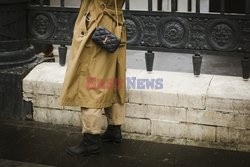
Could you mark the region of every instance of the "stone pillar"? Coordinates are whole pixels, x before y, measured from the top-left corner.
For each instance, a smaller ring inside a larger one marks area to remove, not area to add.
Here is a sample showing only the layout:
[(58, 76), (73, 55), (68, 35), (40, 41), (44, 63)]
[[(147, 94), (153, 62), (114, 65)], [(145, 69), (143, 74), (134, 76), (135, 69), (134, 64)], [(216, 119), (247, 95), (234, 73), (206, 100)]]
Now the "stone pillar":
[(26, 64), (35, 60), (36, 58), (34, 54), (34, 48), (29, 43), (27, 37), (27, 15), (26, 10), (27, 4), (27, 0), (10, 0), (6, 1), (0, 1), (0, 11), (1, 15), (0, 24), (0, 69), (11, 68), (11, 67), (20, 66)]
[(1, 14), (0, 23), (0, 117), (15, 118), (21, 119), (25, 117), (23, 112), (24, 103), (22, 100), (22, 79), (28, 72), (32, 67), (33, 62), (37, 60), (33, 46), (29, 44), (28, 40), (27, 23), (27, 10), (28, 0), (7, 0), (5, 1), (0, 1), (0, 16)]

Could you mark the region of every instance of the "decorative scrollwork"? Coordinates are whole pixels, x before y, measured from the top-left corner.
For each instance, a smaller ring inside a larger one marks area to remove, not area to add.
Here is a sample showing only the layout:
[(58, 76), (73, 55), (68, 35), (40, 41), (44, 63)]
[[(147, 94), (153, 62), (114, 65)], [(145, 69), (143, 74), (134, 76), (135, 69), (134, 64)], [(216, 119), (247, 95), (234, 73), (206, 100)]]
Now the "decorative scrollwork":
[(54, 22), (52, 20), (51, 16), (47, 14), (41, 13), (37, 14), (36, 14), (34, 18), (32, 20), (33, 22), (31, 24), (31, 32), (33, 36), (39, 39), (46, 39), (50, 37), (53, 33), (54, 29)]
[(52, 37), (53, 40), (62, 41), (64, 40), (69, 41), (71, 40), (73, 34), (71, 33), (74, 31), (70, 31), (73, 29), (75, 23), (76, 17), (70, 13), (68, 12), (56, 12), (58, 13), (54, 13), (54, 18), (55, 18), (57, 22), (56, 23), (57, 27), (54, 29), (56, 29)]
[(134, 16), (130, 15), (126, 17), (125, 23), (126, 27), (127, 43), (131, 44), (135, 44), (139, 42), (141, 41), (139, 40), (141, 40), (143, 36), (142, 32), (143, 30), (143, 26), (142, 21), (138, 18)]
[[(178, 12), (174, 13), (164, 12), (152, 12), (133, 11), (125, 10), (124, 15), (126, 20), (125, 22), (127, 33), (127, 40), (128, 48), (135, 49), (162, 51), (171, 51), (192, 53), (197, 51), (201, 51), (205, 53), (214, 53), (219, 54), (223, 53), (245, 52), (250, 53), (250, 27), (249, 29), (250, 22), (248, 16), (226, 16), (211, 14), (202, 15), (204, 14), (182, 13)], [(35, 8), (31, 8), (28, 14), (30, 20), (29, 25), (30, 31), (32, 36), (30, 38), (32, 41), (44, 43), (67, 44), (71, 45), (72, 34), (76, 18), (78, 13), (78, 9), (70, 8), (72, 9), (62, 10), (62, 8), (46, 8), (46, 10), (37, 7)]]
[(210, 44), (214, 49), (219, 50), (233, 50), (238, 40), (237, 39), (237, 35), (236, 28), (234, 28), (233, 24), (229, 23), (229, 21), (225, 20), (215, 20), (210, 26), (208, 30), (209, 34), (209, 40)]
[(220, 24), (213, 27), (211, 34), (212, 35), (211, 38), (215, 43), (221, 47), (225, 47), (227, 44), (232, 42), (233, 40), (233, 32), (232, 28), (225, 24)]
[(136, 25), (132, 20), (128, 19), (126, 21), (127, 38), (127, 40), (131, 40), (135, 37), (138, 32), (136, 26)]
[(203, 49), (201, 50), (208, 49), (209, 49), (209, 45), (207, 44), (206, 33), (206, 28), (208, 23), (208, 19), (206, 18), (200, 18), (190, 17), (188, 19), (190, 23), (190, 37), (189, 44), (187, 46), (188, 49), (193, 49), (198, 50)]
[(184, 27), (179, 23), (174, 21), (170, 21), (172, 22), (167, 23), (164, 28), (164, 33), (163, 35), (165, 40), (172, 44), (175, 44), (180, 43), (184, 36), (185, 32)]
[(187, 42), (187, 41), (189, 34), (189, 26), (186, 22), (185, 20), (179, 18), (169, 17), (167, 18), (163, 18), (160, 22), (160, 23), (158, 27), (158, 36), (162, 43), (162, 44), (168, 46), (166, 47), (175, 48), (184, 47)]
[(144, 25), (144, 30), (143, 45), (150, 46), (148, 47), (153, 47), (160, 46), (160, 43), (157, 36), (157, 27), (158, 17), (147, 17), (143, 16), (141, 17), (143, 21), (145, 26)]

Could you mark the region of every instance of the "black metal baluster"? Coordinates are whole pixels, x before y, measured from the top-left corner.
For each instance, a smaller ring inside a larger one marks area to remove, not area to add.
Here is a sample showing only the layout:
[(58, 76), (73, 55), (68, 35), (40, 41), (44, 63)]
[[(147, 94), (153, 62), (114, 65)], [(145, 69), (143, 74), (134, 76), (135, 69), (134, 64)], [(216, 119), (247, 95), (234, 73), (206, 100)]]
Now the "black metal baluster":
[(250, 62), (249, 57), (244, 57), (241, 62), (242, 66), (242, 72), (243, 78), (244, 80), (248, 80), (250, 77)]
[(153, 7), (153, 5), (152, 0), (148, 0), (148, 11), (152, 11)]
[(188, 0), (188, 11), (191, 12), (192, 10), (192, 0)]
[(65, 7), (65, 1), (63, 0), (61, 0), (60, 5), (61, 3), (61, 7)]
[(67, 48), (65, 45), (61, 45), (58, 49), (59, 53), (59, 64), (62, 66), (64, 66), (66, 62)]
[(148, 72), (152, 72), (153, 70), (154, 56), (156, 54), (151, 51), (147, 51), (147, 53), (145, 53), (146, 67), (146, 68)]
[(176, 12), (177, 10), (178, 3), (177, 0), (171, 0), (171, 10), (172, 12)]
[[(148, 72), (152, 72), (153, 70), (154, 55), (155, 54), (151, 51), (147, 51), (145, 54), (146, 68)], [(152, 11), (153, 7), (152, 0), (148, 0), (148, 11)]]
[(200, 0), (196, 0), (196, 13), (200, 13)]
[(130, 9), (130, 0), (126, 0), (125, 3), (125, 9), (128, 10)]
[(250, 0), (245, 0), (246, 8), (246, 14), (250, 14)]
[(220, 0), (220, 13), (223, 14), (225, 13), (225, 0)]
[(193, 72), (195, 76), (199, 76), (200, 75), (202, 60), (202, 56), (200, 54), (196, 53), (193, 57)]
[(163, 9), (163, 1), (162, 0), (158, 0), (157, 3), (157, 9), (158, 11), (162, 11)]

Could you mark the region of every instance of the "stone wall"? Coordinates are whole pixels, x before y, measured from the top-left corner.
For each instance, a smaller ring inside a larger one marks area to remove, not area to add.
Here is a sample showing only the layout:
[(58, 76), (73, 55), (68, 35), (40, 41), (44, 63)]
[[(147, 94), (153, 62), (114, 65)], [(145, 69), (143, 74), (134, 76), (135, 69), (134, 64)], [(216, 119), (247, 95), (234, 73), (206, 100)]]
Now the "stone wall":
[[(123, 131), (127, 138), (134, 138), (159, 142), (168, 142), (178, 144), (184, 144), (208, 147), (212, 147), (237, 150), (250, 151), (250, 81), (244, 81), (239, 77), (235, 77), (211, 75), (202, 75), (199, 77), (195, 77), (190, 73), (183, 73), (160, 71), (154, 71), (151, 75), (143, 70), (139, 70), (127, 69), (127, 77), (137, 77), (137, 79), (163, 79), (163, 89), (131, 89), (127, 90), (126, 118), (126, 123), (123, 127)], [(55, 63), (43, 63), (35, 68), (23, 81), (24, 100), (33, 101), (34, 109), (33, 117), (35, 121), (76, 126), (82, 125), (79, 118), (80, 107), (62, 107), (58, 105), (58, 98), (64, 77), (65, 67), (61, 67)], [(103, 126), (105, 129), (106, 121), (103, 116)]]

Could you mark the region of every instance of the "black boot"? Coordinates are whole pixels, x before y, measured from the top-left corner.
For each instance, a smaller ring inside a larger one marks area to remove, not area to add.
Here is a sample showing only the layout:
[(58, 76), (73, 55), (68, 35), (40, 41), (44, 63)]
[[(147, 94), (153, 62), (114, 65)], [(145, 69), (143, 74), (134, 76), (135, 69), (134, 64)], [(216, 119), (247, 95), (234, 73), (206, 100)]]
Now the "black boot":
[(108, 126), (105, 132), (103, 132), (105, 133), (101, 135), (101, 138), (103, 142), (113, 142), (120, 143), (122, 139), (121, 129), (121, 125), (108, 125)]
[(73, 156), (87, 156), (92, 154), (96, 154), (100, 152), (101, 148), (101, 141), (100, 136), (99, 134), (95, 135), (86, 133), (85, 132), (82, 140), (81, 143), (77, 146), (68, 147), (65, 151), (69, 154)]

